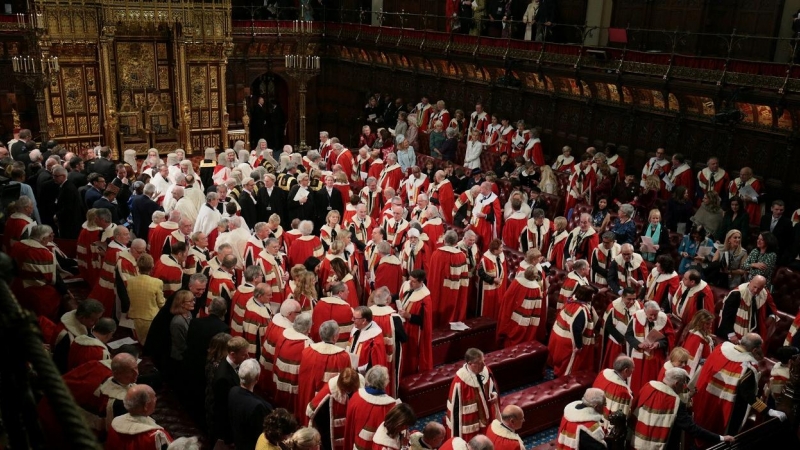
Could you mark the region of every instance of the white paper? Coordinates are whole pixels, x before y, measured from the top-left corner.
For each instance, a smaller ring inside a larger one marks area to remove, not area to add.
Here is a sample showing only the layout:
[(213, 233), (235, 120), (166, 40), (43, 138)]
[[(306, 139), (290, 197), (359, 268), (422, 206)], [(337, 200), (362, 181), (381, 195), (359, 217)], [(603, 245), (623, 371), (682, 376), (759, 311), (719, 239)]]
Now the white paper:
[(366, 180), (368, 177), (368, 172), (366, 172), (360, 171), (360, 177), (362, 180)]
[(686, 232), (687, 223), (683, 222), (679, 222), (681, 223), (678, 223), (676, 229), (676, 233), (683, 235), (687, 233)]
[(108, 347), (115, 350), (121, 347), (121, 346), (131, 344), (131, 345), (136, 344), (139, 342), (129, 337), (128, 337), (114, 341), (106, 343)]
[(119, 326), (131, 329), (134, 329), (135, 327), (133, 320), (128, 318), (127, 316), (124, 316), (120, 319)]
[(709, 246), (700, 246), (697, 251), (697, 256), (704, 257), (711, 256), (713, 247)]
[(450, 322), (450, 327), (452, 331), (464, 331), (470, 329), (467, 325), (462, 322)]
[(739, 196), (750, 200), (753, 201), (757, 199), (759, 194), (749, 185), (744, 185), (738, 192)]
[(355, 369), (358, 369), (358, 363), (359, 355), (347, 352), (350, 358), (351, 363), (351, 367)]
[(368, 119), (370, 120), (374, 120), (376, 118), (376, 114), (370, 114), (369, 116), (368, 114)]
[(667, 191), (672, 191), (674, 187), (674, 184), (670, 181), (668, 177), (664, 177), (663, 179), (665, 184), (665, 187)]
[(724, 244), (719, 243), (715, 243), (714, 246), (718, 251), (721, 251), (725, 249)]
[(642, 251), (643, 251), (647, 253), (654, 253), (658, 250), (655, 249), (655, 245), (651, 237), (645, 236), (641, 236), (641, 241)]
[(540, 263), (540, 266), (546, 271), (550, 268), (551, 264), (549, 261), (545, 261), (545, 262)]
[(296, 194), (294, 198), (294, 201), (300, 201), (300, 200), (308, 197), (309, 193), (309, 191), (305, 188), (301, 186)]

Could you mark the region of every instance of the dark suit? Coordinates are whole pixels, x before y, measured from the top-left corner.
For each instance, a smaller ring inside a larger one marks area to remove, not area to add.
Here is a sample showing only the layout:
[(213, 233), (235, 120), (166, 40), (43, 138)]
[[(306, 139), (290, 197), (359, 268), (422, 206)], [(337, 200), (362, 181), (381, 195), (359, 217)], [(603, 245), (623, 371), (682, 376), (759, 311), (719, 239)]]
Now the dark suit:
[(84, 194), (83, 199), (87, 209), (93, 208), (94, 203), (102, 197), (102, 192), (93, 186), (87, 189)]
[(71, 183), (65, 180), (58, 190), (57, 201), (55, 207), (55, 212), (58, 222), (59, 237), (65, 239), (77, 239), (84, 219), (82, 212), (83, 211), (77, 191), (77, 188)]
[(301, 220), (309, 220), (313, 221), (315, 216), (314, 201), (315, 194), (310, 187), (306, 188), (309, 192), (309, 196), (305, 204), (301, 204), (294, 199), (301, 186), (299, 184), (295, 184), (288, 193), (288, 202), (287, 213), (292, 219), (297, 218)]
[(111, 202), (105, 197), (101, 197), (93, 203), (91, 207), (96, 209), (101, 208), (108, 209), (111, 213), (113, 223), (118, 225), (121, 224), (120, 219), (120, 214), (118, 206)]
[(254, 449), (258, 439), (263, 430), (263, 425), (264, 419), (273, 409), (270, 404), (253, 393), (239, 386), (231, 388), (228, 395), (228, 412), (229, 422), (232, 428), (234, 442), (236, 449)]
[(152, 222), (152, 214), (156, 211), (161, 210), (161, 208), (155, 201), (144, 195), (135, 195), (132, 200), (131, 211), (133, 218), (133, 223), (132, 232), (138, 237), (147, 240), (148, 236), (149, 227)]
[(77, 188), (81, 188), (81, 187), (86, 185), (88, 181), (86, 175), (78, 171), (69, 172), (67, 177), (68, 181), (72, 182)]
[(259, 205), (258, 209), (258, 220), (266, 222), (272, 214), (278, 214), (281, 218), (281, 224), (286, 230), (291, 221), (286, 213), (286, 209), (287, 193), (276, 186), (273, 187), (271, 196), (268, 192), (266, 187), (260, 187), (258, 193), (257, 197)]
[(213, 378), (212, 385), (214, 424), (214, 430), (212, 430), (212, 435), (214, 439), (220, 439), (229, 444), (233, 442), (233, 434), (229, 417), (228, 404), (228, 400), (229, 392), (235, 387), (239, 386), (240, 382), (237, 372), (231, 365), (226, 358), (221, 361), (218, 366)]
[(94, 171), (100, 174), (104, 177), (106, 181), (113, 180), (116, 176), (116, 164), (112, 161), (108, 159), (104, 158), (100, 158), (95, 161), (94, 167)]
[(791, 257), (791, 251), (794, 235), (793, 225), (790, 219), (785, 215), (781, 216), (772, 230), (770, 230), (772, 221), (772, 213), (761, 218), (760, 231), (772, 232), (778, 242), (778, 256), (777, 265), (786, 265)]
[(252, 196), (243, 190), (242, 190), (239, 196), (238, 201), (240, 208), (240, 214), (241, 216), (247, 224), (248, 229), (253, 229), (258, 220), (259, 210), (263, 207), (257, 203), (255, 192)]
[(314, 202), (315, 214), (317, 228), (318, 228), (325, 224), (325, 220), (327, 215), (330, 211), (335, 210), (339, 212), (340, 218), (343, 216), (344, 204), (341, 192), (337, 188), (332, 188), (330, 194), (325, 186), (314, 194), (315, 198)]
[[(192, 319), (187, 332), (186, 345), (183, 362), (189, 396), (195, 407), (202, 408), (202, 401), (206, 383), (205, 376), (205, 367), (208, 348), (212, 338), (219, 333), (230, 333), (230, 327), (222, 320), (214, 316)], [(235, 384), (238, 385), (238, 377)], [(200, 298), (205, 299), (205, 295)]]
[(128, 204), (128, 202), (132, 194), (130, 186), (118, 178), (114, 178), (111, 184), (115, 185), (119, 190), (116, 196), (117, 204), (119, 211), (120, 217), (123, 222), (128, 218), (130, 211)]
[(41, 172), (48, 174), (40, 178), (41, 183), (36, 186), (35, 196), (37, 200), (37, 205), (42, 223), (55, 227), (54, 215), (56, 214), (56, 199), (59, 193), (59, 186), (53, 180), (49, 172), (42, 170)]

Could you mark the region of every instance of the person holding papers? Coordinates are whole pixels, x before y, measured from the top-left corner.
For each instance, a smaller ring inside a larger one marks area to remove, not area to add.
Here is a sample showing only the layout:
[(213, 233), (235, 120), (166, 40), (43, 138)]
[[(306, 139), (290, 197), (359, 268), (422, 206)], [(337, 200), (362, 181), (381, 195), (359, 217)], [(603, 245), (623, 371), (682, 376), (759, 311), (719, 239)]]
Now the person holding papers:
[(647, 301), (642, 309), (635, 312), (630, 321), (624, 338), (631, 348), (631, 356), (634, 360), (635, 368), (630, 380), (630, 387), (632, 392), (639, 392), (642, 387), (651, 380), (655, 380), (666, 360), (666, 356), (674, 345), (675, 335), (671, 322), (666, 314), (660, 310), (659, 304), (654, 301)]
[(291, 189), (288, 196), (288, 212), (290, 217), (302, 220), (307, 220), (314, 221), (314, 198), (310, 195), (309, 184), (310, 182), (308, 174), (301, 174), (297, 176), (298, 184), (294, 185)]
[(669, 246), (669, 232), (666, 226), (662, 223), (661, 212), (657, 209), (652, 209), (649, 214), (648, 224), (643, 228), (641, 238), (641, 246), (640, 248), (642, 256), (646, 261), (654, 262), (657, 255), (664, 254)]
[(690, 230), (689, 234), (684, 236), (680, 245), (678, 251), (682, 259), (679, 264), (678, 273), (682, 276), (688, 269), (705, 266), (711, 259), (715, 250), (714, 244), (712, 240), (706, 236), (706, 230), (701, 227), (695, 226)]

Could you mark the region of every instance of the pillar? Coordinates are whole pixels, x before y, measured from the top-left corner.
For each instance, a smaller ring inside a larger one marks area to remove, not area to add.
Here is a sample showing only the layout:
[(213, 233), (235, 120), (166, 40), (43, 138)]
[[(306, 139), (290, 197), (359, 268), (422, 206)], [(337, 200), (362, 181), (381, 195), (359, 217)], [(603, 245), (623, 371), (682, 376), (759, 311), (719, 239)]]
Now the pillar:
[[(780, 21), (779, 38), (788, 38), (792, 37), (792, 20), (793, 16), (800, 8), (800, 0), (785, 0), (783, 11)], [(791, 54), (791, 49), (787, 41), (778, 41), (775, 50), (774, 62), (782, 63), (786, 63), (789, 61)], [(800, 47), (797, 51), (800, 52)]]
[(598, 0), (587, 2), (586, 21), (588, 27), (600, 27), (600, 30), (594, 30), (591, 35), (587, 36), (583, 45), (592, 46), (606, 46), (608, 42), (608, 34), (607, 29), (610, 25), (613, 6), (613, 0)]

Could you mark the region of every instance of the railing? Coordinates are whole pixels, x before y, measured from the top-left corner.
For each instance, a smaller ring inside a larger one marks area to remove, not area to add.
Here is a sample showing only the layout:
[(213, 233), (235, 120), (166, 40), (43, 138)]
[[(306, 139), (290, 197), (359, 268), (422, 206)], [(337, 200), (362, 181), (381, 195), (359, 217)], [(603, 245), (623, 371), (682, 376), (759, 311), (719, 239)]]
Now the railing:
[(776, 417), (771, 419), (741, 433), (736, 436), (736, 440), (732, 443), (720, 443), (707, 449), (710, 450), (728, 450), (735, 449), (750, 450), (758, 448), (758, 445), (770, 443), (777, 446), (776, 448), (785, 448), (780, 446), (781, 442), (779, 436), (776, 432), (781, 428), (782, 424)]

